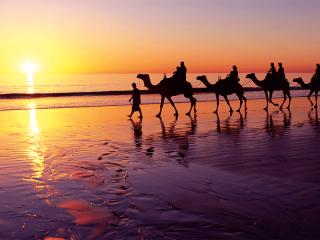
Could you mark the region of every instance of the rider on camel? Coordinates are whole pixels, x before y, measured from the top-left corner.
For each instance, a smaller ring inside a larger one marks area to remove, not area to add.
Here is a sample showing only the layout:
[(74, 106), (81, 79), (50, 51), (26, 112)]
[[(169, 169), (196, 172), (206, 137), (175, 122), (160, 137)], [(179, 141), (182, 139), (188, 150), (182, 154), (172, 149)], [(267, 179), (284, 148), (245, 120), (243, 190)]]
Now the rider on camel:
[(180, 83), (186, 82), (187, 81), (186, 77), (187, 71), (187, 69), (183, 61), (182, 63), (181, 61), (180, 66), (177, 66), (176, 70), (173, 74), (172, 78), (176, 81)]
[(315, 73), (313, 76), (311, 80), (311, 83), (320, 83), (320, 64), (316, 64), (316, 68)]
[(272, 79), (276, 79), (277, 77), (277, 72), (273, 62), (270, 64), (271, 67), (267, 74), (267, 77)]
[[(229, 79), (232, 83), (236, 83), (236, 82), (240, 81), (238, 72), (237, 65), (236, 67), (234, 64), (233, 69), (230, 73), (229, 75)], [(227, 78), (228, 80), (228, 77)]]
[(278, 67), (278, 71), (277, 73), (278, 79), (280, 82), (284, 82), (286, 80), (285, 71), (283, 67), (282, 63), (278, 63), (279, 69)]

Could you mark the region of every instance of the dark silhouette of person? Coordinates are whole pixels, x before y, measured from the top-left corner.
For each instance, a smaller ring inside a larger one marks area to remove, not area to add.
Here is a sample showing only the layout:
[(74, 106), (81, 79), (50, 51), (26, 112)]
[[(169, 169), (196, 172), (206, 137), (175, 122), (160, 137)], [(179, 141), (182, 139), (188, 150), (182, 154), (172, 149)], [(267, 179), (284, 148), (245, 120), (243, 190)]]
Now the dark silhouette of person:
[(180, 73), (180, 67), (178, 66), (177, 65), (176, 70), (177, 71), (173, 72), (173, 77), (176, 78), (177, 78)]
[(320, 83), (320, 64), (316, 64), (316, 68), (315, 73), (312, 78), (311, 81), (312, 84), (316, 83)]
[(320, 66), (319, 62), (316, 66), (315, 76), (319, 78), (320, 78)]
[(238, 83), (236, 82), (240, 81), (238, 71), (237, 66), (234, 65), (231, 72), (230, 71), (229, 77), (226, 78), (229, 79), (231, 83)]
[(278, 69), (277, 76), (278, 74), (278, 79), (280, 82), (284, 82), (286, 78), (285, 73), (285, 71), (283, 67), (282, 63), (278, 63), (279, 68)]
[(180, 61), (180, 66), (177, 66), (176, 70), (173, 74), (173, 77), (172, 77), (175, 81), (179, 83), (183, 83), (186, 82), (187, 78), (186, 80), (187, 69), (183, 61), (181, 63)]
[(269, 79), (273, 79), (273, 80), (277, 79), (277, 72), (274, 64), (273, 62), (270, 64), (271, 68), (269, 70), (267, 74), (267, 78)]
[(131, 118), (134, 112), (138, 111), (140, 114), (139, 118), (141, 118), (143, 117), (140, 106), (141, 102), (141, 95), (139, 90), (136, 85), (136, 83), (132, 83), (133, 90), (132, 92), (132, 96), (129, 100), (130, 103), (132, 100), (132, 109), (131, 113), (127, 116)]
[(181, 77), (181, 81), (186, 82), (187, 80), (186, 76), (187, 72), (187, 69), (184, 62), (182, 62), (184, 61), (180, 62), (180, 69)]

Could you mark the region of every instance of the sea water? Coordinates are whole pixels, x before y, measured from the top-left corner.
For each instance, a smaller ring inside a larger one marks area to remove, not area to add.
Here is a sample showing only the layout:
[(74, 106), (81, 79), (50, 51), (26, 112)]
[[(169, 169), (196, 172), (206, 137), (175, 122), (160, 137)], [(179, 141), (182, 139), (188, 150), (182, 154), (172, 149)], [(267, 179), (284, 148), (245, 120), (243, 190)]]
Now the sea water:
[[(142, 80), (136, 78), (136, 74), (78, 74), (54, 75), (34, 74), (32, 83), (27, 81), (27, 76), (21, 74), (17, 75), (0, 75), (0, 104), (0, 110), (13, 110), (35, 108), (53, 108), (76, 107), (104, 106), (119, 105), (128, 105), (130, 96), (126, 95), (87, 96), (86, 93), (92, 93), (106, 91), (123, 91), (130, 90), (133, 82), (137, 83), (138, 88), (142, 90), (146, 89), (143, 84)], [(250, 80), (245, 78), (246, 73), (240, 73), (240, 83), (245, 87), (253, 87), (258, 91), (252, 91), (245, 93), (248, 99), (264, 98), (264, 93)], [(25, 99), (7, 98), (2, 96), (9, 94), (23, 94), (26, 93), (41, 93), (48, 94), (48, 97), (42, 98), (31, 98)], [(287, 76), (290, 82), (290, 86), (296, 86), (298, 85), (291, 80), (298, 77), (303, 77), (307, 83), (312, 78), (312, 73), (288, 73)], [(160, 95), (154, 94), (142, 95), (142, 103), (147, 104), (158, 103), (160, 100)], [(203, 74), (192, 73), (187, 76), (188, 80), (194, 88), (204, 88), (203, 84), (195, 79), (196, 77)], [(228, 74), (224, 73), (210, 73), (206, 75), (210, 83), (215, 83), (221, 77), (223, 78)], [(215, 100), (215, 95), (211, 93), (196, 94), (197, 101), (208, 101)], [(150, 74), (152, 83), (156, 84), (163, 79), (163, 73)], [(66, 96), (58, 97), (50, 96), (51, 93), (80, 93), (79, 96)], [(308, 92), (304, 90), (294, 91), (292, 91), (292, 96), (305, 96)], [(181, 95), (173, 98), (175, 102), (186, 102), (190, 101)], [(282, 91), (278, 91), (274, 94), (274, 98), (282, 96)], [(259, 73), (257, 75), (258, 79), (263, 79), (265, 74)], [(236, 95), (231, 95), (230, 99), (236, 99)]]

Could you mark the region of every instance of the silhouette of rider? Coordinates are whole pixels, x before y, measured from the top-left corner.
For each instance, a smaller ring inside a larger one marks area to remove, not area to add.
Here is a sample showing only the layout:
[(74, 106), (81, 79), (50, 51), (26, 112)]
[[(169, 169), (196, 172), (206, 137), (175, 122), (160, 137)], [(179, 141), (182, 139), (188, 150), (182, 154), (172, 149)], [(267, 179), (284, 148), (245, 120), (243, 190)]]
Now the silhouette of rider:
[(320, 64), (316, 64), (316, 68), (315, 73), (312, 78), (311, 81), (312, 85), (314, 83), (320, 83)]
[(270, 64), (271, 67), (267, 74), (268, 79), (269, 78), (276, 79), (277, 77), (277, 72), (273, 62)]
[(173, 79), (180, 83), (185, 82), (186, 82), (186, 79), (187, 69), (183, 61), (182, 63), (181, 61), (180, 66), (177, 66), (176, 70), (173, 74)]
[(286, 78), (285, 73), (285, 71), (283, 67), (282, 63), (278, 63), (279, 68), (278, 69), (277, 76), (278, 74), (278, 80), (282, 82), (284, 82)]
[(230, 82), (235, 83), (239, 81), (240, 81), (238, 72), (237, 65), (236, 67), (234, 64), (233, 69), (230, 73), (229, 78)]
[(181, 81), (184, 81), (185, 83), (186, 79), (187, 69), (184, 62), (182, 62), (184, 61), (180, 62), (180, 69), (181, 77)]
[(319, 62), (316, 66), (315, 76), (319, 78), (320, 78), (320, 66)]
[(177, 70), (173, 72), (173, 76), (171, 76), (175, 79), (177, 79), (180, 73), (180, 71), (181, 71), (179, 66), (177, 66), (176, 69)]

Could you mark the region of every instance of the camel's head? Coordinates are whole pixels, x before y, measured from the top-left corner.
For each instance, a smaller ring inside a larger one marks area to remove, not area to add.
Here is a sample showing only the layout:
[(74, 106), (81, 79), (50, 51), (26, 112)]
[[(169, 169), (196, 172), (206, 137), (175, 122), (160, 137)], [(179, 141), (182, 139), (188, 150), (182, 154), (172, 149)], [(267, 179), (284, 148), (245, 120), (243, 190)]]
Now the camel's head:
[(251, 79), (256, 78), (256, 77), (255, 73), (249, 73), (251, 74), (247, 74), (246, 77), (247, 78)]
[(298, 78), (293, 79), (293, 82), (298, 83), (302, 83), (303, 81), (304, 80), (300, 77)]
[(204, 75), (200, 75), (202, 76), (198, 76), (197, 75), (196, 80), (203, 81), (207, 80), (207, 77)]
[(150, 77), (149, 74), (139, 74), (138, 73), (137, 78), (142, 80), (144, 83), (144, 85), (146, 85), (146, 81), (150, 81)]

